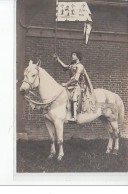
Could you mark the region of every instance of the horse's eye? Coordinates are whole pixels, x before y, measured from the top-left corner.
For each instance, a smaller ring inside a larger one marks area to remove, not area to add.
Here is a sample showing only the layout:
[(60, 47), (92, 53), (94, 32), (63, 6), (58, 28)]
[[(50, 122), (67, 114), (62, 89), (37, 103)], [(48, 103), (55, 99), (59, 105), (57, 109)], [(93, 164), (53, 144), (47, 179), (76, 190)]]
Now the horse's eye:
[(35, 75), (32, 75), (32, 77), (35, 77)]

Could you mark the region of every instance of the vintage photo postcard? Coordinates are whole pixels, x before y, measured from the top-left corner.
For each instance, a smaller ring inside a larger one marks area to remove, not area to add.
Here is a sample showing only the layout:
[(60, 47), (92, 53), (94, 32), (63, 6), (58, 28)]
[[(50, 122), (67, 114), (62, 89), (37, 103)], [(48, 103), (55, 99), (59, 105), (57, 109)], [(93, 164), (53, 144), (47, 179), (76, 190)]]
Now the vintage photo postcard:
[(78, 174), (83, 177), (92, 173), (100, 177), (104, 172), (105, 176), (111, 173), (111, 177), (117, 173), (126, 174), (128, 171), (128, 0), (61, 0), (17, 0), (16, 3), (16, 129), (15, 152), (15, 171), (17, 175), (24, 175), (28, 173), (30, 177), (34, 174), (45, 177), (50, 174), (54, 178), (55, 173), (66, 176), (72, 174), (75, 178)]

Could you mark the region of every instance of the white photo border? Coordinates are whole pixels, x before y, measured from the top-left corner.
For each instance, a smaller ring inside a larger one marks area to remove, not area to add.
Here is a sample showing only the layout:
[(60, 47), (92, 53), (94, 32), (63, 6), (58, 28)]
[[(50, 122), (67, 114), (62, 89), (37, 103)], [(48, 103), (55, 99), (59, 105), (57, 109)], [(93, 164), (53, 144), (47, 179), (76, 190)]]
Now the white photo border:
[(1, 60), (1, 74), (0, 78), (1, 88), (1, 113), (0, 148), (0, 153), (1, 157), (0, 162), (0, 185), (128, 185), (128, 173), (42, 173), (44, 174), (38, 173), (17, 173), (16, 170), (16, 0), (0, 0), (0, 12), (3, 15), (0, 15), (0, 21), (2, 21), (0, 29), (0, 38), (1, 42), (0, 46), (0, 50), (2, 54)]

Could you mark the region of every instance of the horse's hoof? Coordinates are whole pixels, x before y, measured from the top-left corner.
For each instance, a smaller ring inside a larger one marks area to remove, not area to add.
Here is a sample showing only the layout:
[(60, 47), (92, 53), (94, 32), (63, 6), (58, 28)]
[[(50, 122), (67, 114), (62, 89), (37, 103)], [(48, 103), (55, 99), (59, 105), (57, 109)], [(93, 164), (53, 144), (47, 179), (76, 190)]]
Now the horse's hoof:
[(61, 155), (60, 156), (59, 155), (57, 159), (60, 163), (62, 160), (63, 156)]
[(118, 150), (116, 149), (114, 149), (113, 152), (114, 155), (118, 155)]
[(111, 150), (109, 147), (106, 151), (106, 155), (107, 154), (111, 153), (112, 148)]
[(57, 153), (51, 153), (48, 157), (48, 159), (52, 159), (55, 155)]

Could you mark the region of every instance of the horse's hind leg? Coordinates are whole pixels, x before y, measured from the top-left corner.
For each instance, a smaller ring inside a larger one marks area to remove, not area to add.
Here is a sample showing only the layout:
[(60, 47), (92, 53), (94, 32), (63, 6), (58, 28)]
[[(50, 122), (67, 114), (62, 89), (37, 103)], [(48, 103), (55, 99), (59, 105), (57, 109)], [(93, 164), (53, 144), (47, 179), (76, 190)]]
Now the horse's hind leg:
[(48, 158), (50, 159), (54, 157), (56, 153), (55, 146), (55, 128), (53, 123), (47, 119), (45, 119), (45, 123), (49, 133), (51, 144), (51, 149), (50, 154)]
[(107, 148), (106, 153), (110, 153), (112, 149), (113, 145), (113, 134), (112, 125), (111, 127), (110, 123), (106, 117), (101, 117), (100, 119), (102, 122), (104, 126), (108, 133), (109, 138)]
[(113, 154), (117, 155), (117, 154), (119, 150), (119, 133), (118, 122), (116, 121), (111, 121), (110, 123), (112, 127), (114, 132), (115, 144), (113, 150)]

